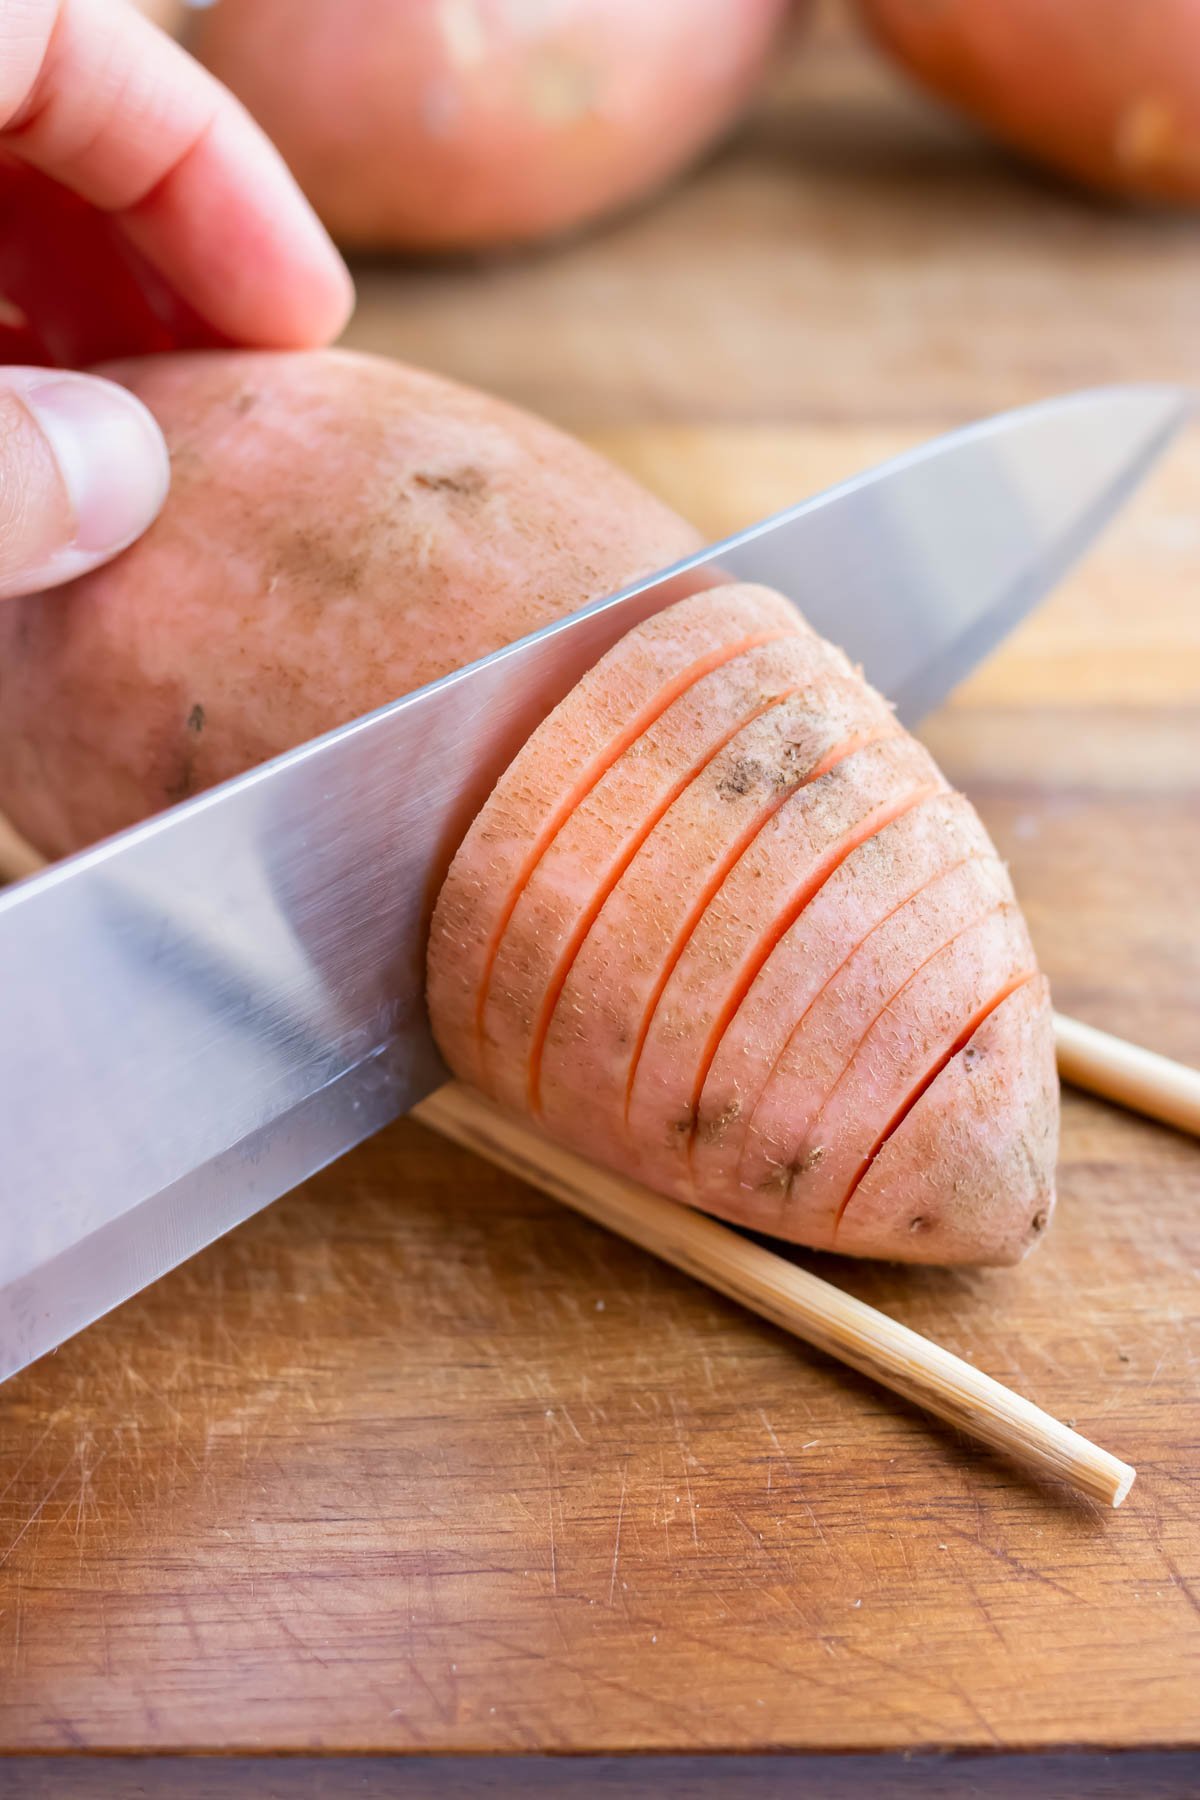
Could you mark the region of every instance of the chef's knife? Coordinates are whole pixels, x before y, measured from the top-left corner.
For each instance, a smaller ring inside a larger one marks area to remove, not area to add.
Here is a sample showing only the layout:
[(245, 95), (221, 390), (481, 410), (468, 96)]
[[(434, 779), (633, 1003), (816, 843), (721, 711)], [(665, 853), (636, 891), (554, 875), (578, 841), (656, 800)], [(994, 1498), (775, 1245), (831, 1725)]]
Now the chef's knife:
[(1133, 386), (1072, 395), (983, 422), (916, 450), (607, 597), (465, 669), (0, 893), (0, 1379), (35, 1358), (405, 1111), (445, 1077), (424, 1016), (423, 957), (429, 907), (456, 843), (498, 774), (545, 713), (621, 634), (674, 599), (723, 578), (767, 583), (794, 599), (817, 630), (844, 646), (910, 724), (943, 696), (1051, 586), (1099, 530), (1182, 422), (1190, 403), (1177, 389)]

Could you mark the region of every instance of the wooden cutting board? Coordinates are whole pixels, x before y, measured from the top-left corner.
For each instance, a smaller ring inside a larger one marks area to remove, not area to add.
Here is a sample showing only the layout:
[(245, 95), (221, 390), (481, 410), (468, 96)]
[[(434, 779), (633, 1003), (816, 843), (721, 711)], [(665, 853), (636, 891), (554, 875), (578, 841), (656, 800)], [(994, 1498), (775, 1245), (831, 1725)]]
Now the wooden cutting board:
[[(1116, 1515), (1021, 1475), (915, 1412), (412, 1125), (398, 1124), (0, 1392), (0, 1796), (553, 1792), (747, 1793), (961, 1794), (968, 1772), (921, 1753), (970, 1751), (972, 1792), (1004, 1793), (1018, 1776), (1032, 1793), (1194, 1793), (1200, 1786), (1199, 1146), (1077, 1095), (1066, 1096), (1059, 1222), (1021, 1270), (977, 1274), (873, 1268), (815, 1256), (805, 1262), (970, 1358), (1139, 1466), (1134, 1495)], [(1136, 375), (1197, 376), (1196, 225), (1118, 214), (1020, 172), (919, 107), (828, 27), (738, 144), (660, 205), (564, 251), (473, 270), (366, 266), (353, 342), (435, 363), (534, 404), (590, 436), (715, 534), (975, 413), (1077, 383)], [(1198, 434), (1180, 447), (1081, 573), (928, 724), (927, 741), (976, 801), (1010, 861), (1061, 1008), (1200, 1062), (1200, 442)], [(765, 1748), (787, 1757), (748, 1766), (737, 1755)]]

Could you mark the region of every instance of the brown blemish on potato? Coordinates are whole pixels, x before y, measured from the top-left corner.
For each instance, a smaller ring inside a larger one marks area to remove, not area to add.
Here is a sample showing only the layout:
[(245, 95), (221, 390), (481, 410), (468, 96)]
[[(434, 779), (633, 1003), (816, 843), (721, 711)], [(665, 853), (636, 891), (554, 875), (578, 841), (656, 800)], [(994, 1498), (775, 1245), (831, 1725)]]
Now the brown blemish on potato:
[(733, 800), (743, 797), (761, 783), (764, 771), (762, 764), (758, 760), (744, 757), (736, 757), (719, 776), (716, 782), (716, 792), (722, 799)]
[(700, 1120), (697, 1132), (700, 1141), (704, 1143), (721, 1143), (730, 1125), (740, 1117), (742, 1110), (741, 1099), (734, 1097), (719, 1112)]
[(799, 742), (791, 741), (785, 746), (778, 765), (773, 774), (773, 782), (777, 790), (784, 790), (792, 788), (800, 784), (809, 772), (812, 765), (810, 756), (806, 747)]
[(184, 723), (184, 734), (181, 740), (176, 737), (177, 726), (172, 726), (166, 749), (167, 766), (173, 770), (163, 782), (163, 794), (168, 804), (175, 804), (189, 797), (197, 790), (196, 771), (197, 740), (205, 728), (206, 712), (202, 703), (194, 702), (187, 714)]
[(237, 416), (243, 417), (255, 407), (259, 397), (257, 393), (251, 390), (243, 389), (234, 395), (231, 403), (232, 409)]
[(190, 442), (174, 443), (169, 446), (169, 456), (173, 491), (177, 492), (191, 481), (203, 479), (206, 462), (201, 451)]
[(826, 1153), (824, 1146), (815, 1146), (799, 1152), (789, 1160), (778, 1164), (759, 1185), (760, 1191), (781, 1194), (788, 1198), (796, 1182), (817, 1167), (823, 1160)]
[(341, 534), (323, 533), (309, 528), (289, 526), (279, 533), (266, 559), (272, 585), (282, 578), (291, 583), (303, 583), (303, 591), (293, 595), (292, 604), (297, 605), (306, 598), (318, 607), (322, 600), (346, 594), (358, 594), (369, 574), (365, 554), (346, 550)]
[(757, 762), (755, 766), (760, 784), (764, 789), (777, 795), (785, 792), (801, 784), (811, 767), (811, 757), (795, 742), (785, 740), (768, 760)]
[(483, 471), (473, 466), (465, 466), (455, 470), (444, 472), (420, 472), (411, 479), (413, 486), (478, 503), (487, 494), (488, 480)]

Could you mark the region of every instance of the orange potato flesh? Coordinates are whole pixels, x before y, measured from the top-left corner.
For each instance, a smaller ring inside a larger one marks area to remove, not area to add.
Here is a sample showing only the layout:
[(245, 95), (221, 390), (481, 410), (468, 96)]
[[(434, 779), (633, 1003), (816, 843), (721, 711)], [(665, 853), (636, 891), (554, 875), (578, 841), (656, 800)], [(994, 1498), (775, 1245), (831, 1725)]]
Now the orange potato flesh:
[(726, 1029), (704, 1085), (691, 1152), (692, 1176), (698, 1189), (735, 1184), (748, 1118), (790, 1038), (827, 987), (884, 923), (931, 884), (968, 860), (993, 855), (988, 835), (964, 797), (943, 791), (910, 810), (858, 848), (830, 878), (771, 953)]
[[(1032, 987), (1033, 957), (1007, 878), (974, 814), (841, 655), (804, 634), (729, 660), (632, 734), (565, 816), (557, 744), (588, 741), (586, 714), (646, 650), (643, 627), (630, 632), (519, 755), (467, 837), (438, 902), (430, 944), (431, 1016), (446, 1058), (508, 1104), (531, 1111), (550, 1134), (685, 1201), (803, 1242), (886, 1255), (900, 1237), (909, 1260), (1012, 1260), (1030, 1244), (1031, 1196), (1046, 1215), (1052, 1202), (1055, 1093), (1048, 1012), (1026, 1021), (1038, 1044), (1029, 1072), (998, 1068), (1024, 1118), (987, 1126), (987, 1143), (963, 1143), (913, 1230), (898, 1217), (913, 1200), (914, 1160), (893, 1154), (893, 1137), (915, 1144), (975, 1042), (1015, 1015), (1019, 982)], [(963, 1169), (992, 1181), (1006, 1144), (1036, 1144), (1009, 1210), (989, 1186), (983, 1226), (972, 1238)], [(716, 629), (743, 589), (715, 590), (685, 603), (692, 630), (707, 611)], [(491, 842), (522, 872), (514, 902), (486, 879)], [(781, 1204), (778, 1162), (810, 1165)], [(502, 915), (482, 1009), (471, 1007)], [(876, 1251), (865, 1219), (881, 1218), (892, 1205)], [(545, 843), (545, 796), (559, 811)], [(778, 690), (765, 710), (755, 688)], [(879, 1175), (895, 1166), (897, 1192)], [(512, 851), (539, 843), (535, 859)], [(724, 1094), (738, 1105), (722, 1120)]]
[[(496, 1093), (504, 1093), (507, 1071), (515, 1101), (539, 1110), (542, 1050), (563, 985), (603, 905), (661, 819), (730, 743), (740, 743), (752, 724), (768, 734), (788, 717), (787, 703), (810, 684), (829, 654), (818, 638), (806, 631), (738, 655), (689, 688), (618, 760), (564, 823), (522, 890), (489, 977), (489, 991), (504, 998), (485, 1015), (485, 1051), (496, 1070)], [(607, 835), (611, 843), (609, 858), (597, 880), (596, 854)], [(713, 720), (734, 720), (713, 738)], [(520, 1090), (522, 1070), (526, 1071), (526, 1096)]]
[(774, 947), (841, 864), (870, 837), (936, 790), (940, 779), (925, 751), (906, 735), (874, 744), (849, 756), (779, 813), (730, 868), (717, 890), (705, 895), (702, 915), (685, 921), (686, 939), (665, 980), (656, 982), (649, 1022), (641, 1020), (628, 1087), (627, 1129), (641, 1150), (648, 1178), (663, 1182), (684, 1182), (687, 1151), (705, 1081), (722, 1034)]
[[(954, 1036), (944, 1043), (932, 1063), (898, 1101), (872, 1143), (863, 1153), (838, 1206), (835, 1225), (835, 1241), (837, 1228), (878, 1156), (923, 1096), (960, 1052), (966, 1052), (987, 1020), (1005, 1001), (1036, 978), (1036, 968), (1019, 967), (983, 998)], [(981, 983), (979, 987), (985, 994), (989, 985)]]
[(838, 1251), (914, 1262), (965, 1263), (1018, 1261), (1044, 1231), (1053, 1213), (1054, 1191), (1048, 1177), (1057, 1157), (1058, 1111), (1049, 983), (1040, 975), (1021, 986), (998, 1006), (939, 1074), (880, 1149), (844, 1211), (836, 1233)]
[[(994, 855), (969, 858), (940, 874), (877, 925), (800, 1015), (744, 1118), (737, 1163), (745, 1186), (766, 1191), (797, 1186), (801, 1172), (792, 1166), (811, 1158), (814, 1164), (812, 1186), (828, 1174), (831, 1105), (869, 1038), (881, 1024), (893, 1029), (886, 1053), (900, 1079), (909, 1059), (909, 1034), (902, 1029), (896, 1042), (894, 1030), (901, 1011), (937, 956), (1014, 899), (1006, 869)], [(858, 1116), (870, 1141), (875, 1127), (868, 1108)], [(936, 978), (931, 989), (936, 999), (944, 995), (946, 985)], [(1027, 943), (1022, 939), (1021, 967), (1027, 962)]]
[[(467, 1061), (459, 1073), (483, 1082), (488, 1000), (494, 965), (514, 910), (564, 826), (622, 758), (695, 689), (707, 698), (713, 675), (779, 640), (798, 647), (819, 642), (785, 601), (768, 590), (749, 588), (715, 590), (725, 597), (715, 606), (703, 595), (662, 612), (624, 640), (621, 656), (602, 658), (538, 730), (539, 755), (517, 758), (496, 786), (488, 806), (466, 837), (438, 901), (439, 930), (458, 945), (457, 957), (430, 964), (430, 1004), (445, 1029), (463, 1044)], [(514, 989), (508, 1013), (520, 1013), (520, 989)]]
[[(749, 850), (791, 798), (818, 778), (826, 764), (841, 760), (857, 742), (846, 738), (844, 702), (857, 698), (853, 682), (826, 673), (737, 732), (662, 817), (616, 882), (603, 895), (586, 942), (579, 945), (557, 988), (569, 1013), (574, 992), (593, 986), (599, 991), (604, 1014), (603, 975), (597, 980), (595, 958), (602, 957), (614, 921), (617, 927), (645, 900), (654, 922), (639, 940), (639, 968), (643, 970), (641, 1023), (631, 1049), (604, 1075), (593, 1064), (594, 1039), (590, 1037), (577, 1071), (582, 1078), (610, 1079), (627, 1113), (633, 1077), (663, 986), (714, 892), (740, 856)], [(531, 1063), (529, 1097), (534, 1110), (541, 1110), (543, 1066), (548, 1094), (562, 1079), (562, 1048), (553, 1012), (540, 1017)], [(874, 724), (877, 733), (893, 730), (890, 718)], [(585, 958), (577, 974), (574, 963), (580, 955)]]
[(875, 950), (857, 959), (868, 966), (851, 974), (829, 994), (783, 1057), (749, 1122), (740, 1170), (746, 1205), (761, 1204), (764, 1222), (794, 1214), (803, 1240), (834, 1248), (837, 1221), (860, 1168), (888, 1124), (971, 1019), (1015, 977), (1029, 973), (1034, 959), (1016, 907), (997, 902), (1008, 884), (994, 879), (995, 866), (967, 865), (962, 878), (946, 884), (957, 893), (930, 891), (924, 904), (888, 923)]
[[(678, 1144), (678, 1119), (687, 1106), (687, 1092), (662, 1100), (650, 1132), (633, 1113), (644, 1097), (630, 1082), (649, 1045), (652, 1071), (657, 1071), (659, 1000), (673, 970), (740, 857), (760, 859), (773, 821), (787, 819), (789, 841), (804, 843), (804, 823), (822, 812), (821, 797), (812, 808), (805, 779), (842, 736), (839, 722), (822, 733), (807, 696), (799, 696), (741, 732), (662, 819), (604, 904), (567, 978), (544, 1044), (540, 1093), (542, 1114), (551, 1131), (579, 1119), (581, 1102), (593, 1118), (600, 1117), (648, 1179), (652, 1161)], [(684, 1050), (667, 1060), (672, 1078), (691, 1083), (691, 1070)], [(688, 1021), (699, 1029), (704, 1017), (696, 1013)], [(729, 965), (726, 958), (716, 972), (720, 979)]]

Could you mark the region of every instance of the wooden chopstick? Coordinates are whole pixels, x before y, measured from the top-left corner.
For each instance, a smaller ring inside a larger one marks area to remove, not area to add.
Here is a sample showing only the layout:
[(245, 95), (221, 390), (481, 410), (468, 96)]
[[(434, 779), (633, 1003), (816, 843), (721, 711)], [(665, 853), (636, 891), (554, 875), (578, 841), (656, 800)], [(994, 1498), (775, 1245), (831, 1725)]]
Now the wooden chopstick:
[(451, 1081), (412, 1110), (417, 1119), (668, 1262), (985, 1443), (1116, 1508), (1135, 1480), (1135, 1470), (977, 1369), (898, 1322), (705, 1215), (654, 1193), (553, 1144), (464, 1084)]
[(1054, 1022), (1058, 1070), (1064, 1081), (1200, 1137), (1200, 1071), (1189, 1067), (1056, 1012)]

